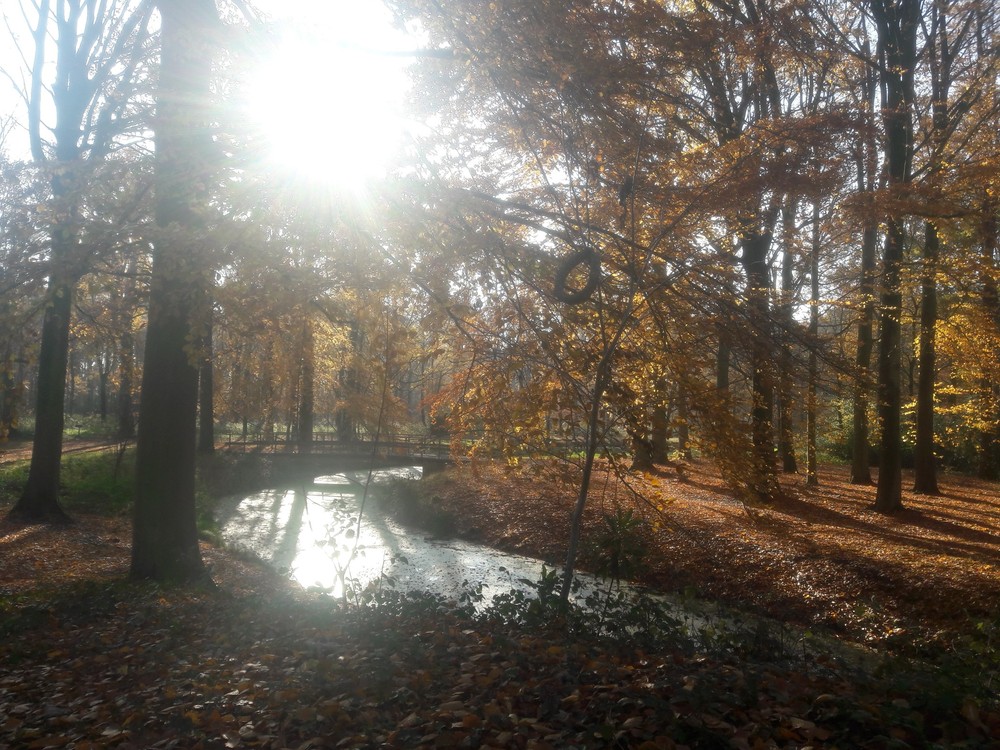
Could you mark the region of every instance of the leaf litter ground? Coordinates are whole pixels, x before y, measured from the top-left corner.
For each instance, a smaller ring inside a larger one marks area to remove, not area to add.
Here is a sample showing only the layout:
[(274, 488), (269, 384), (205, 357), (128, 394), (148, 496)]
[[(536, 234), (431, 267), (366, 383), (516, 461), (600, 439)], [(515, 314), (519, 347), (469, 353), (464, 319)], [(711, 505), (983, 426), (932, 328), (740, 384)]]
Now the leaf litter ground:
[[(217, 590), (187, 591), (127, 583), (129, 528), (127, 518), (79, 515), (73, 527), (0, 526), (0, 748), (261, 747), (265, 748), (406, 747), (537, 748), (1000, 747), (1000, 719), (993, 699), (936, 663), (920, 668), (886, 660), (878, 669), (811, 653), (760, 647), (753, 639), (699, 649), (698, 644), (642, 650), (624, 643), (566, 637), (559, 627), (529, 629), (469, 620), (432, 601), (359, 610), (300, 590), (257, 564), (204, 545)], [(647, 582), (713, 595), (800, 623), (830, 623), (852, 637), (898, 639), (917, 628), (941, 640), (974, 639), (963, 631), (975, 617), (997, 616), (996, 488), (948, 477), (943, 499), (906, 498), (910, 511), (890, 520), (869, 513), (870, 491), (846, 485), (838, 471), (823, 477), (824, 486), (749, 515), (723, 491), (706, 466), (696, 465), (684, 481), (665, 476), (632, 477), (641, 500), (606, 474), (597, 482), (587, 523), (596, 528), (602, 514), (631, 503), (649, 517)], [(464, 535), (557, 560), (574, 494), (553, 475), (479, 467), (434, 480), (427, 492)]]

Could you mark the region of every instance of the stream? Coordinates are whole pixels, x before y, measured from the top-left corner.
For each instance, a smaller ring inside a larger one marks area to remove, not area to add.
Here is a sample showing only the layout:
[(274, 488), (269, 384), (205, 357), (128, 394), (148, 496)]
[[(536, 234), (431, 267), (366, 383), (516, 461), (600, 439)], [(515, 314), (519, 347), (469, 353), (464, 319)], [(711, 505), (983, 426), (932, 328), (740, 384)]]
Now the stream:
[[(507, 553), (479, 544), (453, 539), (439, 539), (406, 527), (379, 512), (370, 495), (359, 524), (359, 515), (367, 473), (358, 471), (317, 477), (310, 486), (279, 490), (269, 490), (223, 502), (218, 514), (225, 543), (251, 552), (308, 589), (319, 589), (339, 598), (347, 585), (362, 588), (383, 577), (401, 591), (425, 591), (454, 600), (472, 585), (483, 584), (487, 600), (494, 594), (514, 588), (528, 588), (517, 579), (538, 580), (544, 564), (533, 558)], [(420, 479), (419, 467), (373, 471), (373, 486), (392, 479)]]
[[(379, 581), (400, 591), (424, 591), (455, 601), (475, 586), (482, 585), (484, 607), (495, 595), (515, 589), (530, 592), (543, 573), (543, 561), (456, 539), (440, 539), (406, 527), (379, 511), (370, 491), (364, 512), (358, 520), (368, 472), (347, 472), (315, 478), (311, 484), (289, 489), (267, 490), (247, 496), (230, 498), (221, 503), (217, 512), (222, 537), (227, 544), (249, 552), (284, 573), (301, 586), (339, 597)], [(783, 624), (743, 613), (723, 611), (712, 604), (656, 594), (692, 637), (709, 631), (748, 634), (761, 628), (816, 652), (834, 652), (858, 663), (869, 660), (871, 652), (833, 639), (794, 631)], [(419, 467), (374, 471), (369, 481), (374, 485), (397, 479), (420, 479)], [(606, 583), (586, 574), (578, 574), (579, 588), (575, 594), (578, 602)]]

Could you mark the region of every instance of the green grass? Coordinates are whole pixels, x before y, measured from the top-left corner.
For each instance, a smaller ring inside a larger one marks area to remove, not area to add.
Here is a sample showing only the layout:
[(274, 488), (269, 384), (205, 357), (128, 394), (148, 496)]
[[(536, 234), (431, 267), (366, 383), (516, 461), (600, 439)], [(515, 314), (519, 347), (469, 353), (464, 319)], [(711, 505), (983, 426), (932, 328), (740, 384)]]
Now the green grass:
[[(67, 414), (64, 421), (63, 440), (77, 439), (90, 440), (111, 440), (117, 427), (117, 423), (114, 417), (110, 416), (103, 421), (97, 415), (91, 414), (83, 415)], [(33, 415), (19, 416), (17, 427), (18, 439), (31, 439), (35, 428), (35, 419)]]
[[(77, 513), (90, 513), (108, 516), (127, 515), (131, 512), (135, 488), (135, 450), (133, 445), (120, 454), (116, 448), (66, 455), (62, 459), (60, 482), (60, 505), (71, 516)], [(223, 494), (218, 487), (210, 487), (199, 472), (196, 499), (198, 528), (202, 537), (214, 543), (219, 543), (218, 528), (212, 512), (215, 502), (214, 491)], [(17, 500), (28, 478), (29, 460), (25, 460), (0, 467), (0, 509), (11, 507)]]
[[(119, 459), (117, 451), (112, 449), (64, 456), (61, 467), (61, 483), (60, 504), (71, 515), (75, 512), (87, 512), (105, 515), (117, 515), (129, 512), (134, 492), (134, 450), (129, 450)], [(29, 461), (26, 460), (0, 467), (0, 505), (10, 506), (16, 501), (28, 477)]]
[(61, 478), (63, 506), (68, 512), (83, 511), (109, 515), (129, 513), (134, 495), (134, 475), (135, 451), (130, 449), (120, 456), (116, 450), (100, 451), (63, 457)]

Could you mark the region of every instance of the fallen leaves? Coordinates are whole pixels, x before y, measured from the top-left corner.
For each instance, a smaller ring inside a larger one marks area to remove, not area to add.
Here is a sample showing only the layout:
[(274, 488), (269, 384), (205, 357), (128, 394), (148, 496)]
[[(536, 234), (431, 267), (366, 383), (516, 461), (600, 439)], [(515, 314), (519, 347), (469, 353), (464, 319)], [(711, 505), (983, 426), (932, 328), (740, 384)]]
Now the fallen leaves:
[[(84, 516), (73, 528), (0, 528), (0, 664), (0, 748), (253, 748), (307, 750), (326, 748), (503, 748), (507, 749), (638, 748), (879, 748), (959, 745), (989, 747), (1000, 735), (997, 705), (949, 690), (940, 671), (891, 672), (881, 677), (828, 656), (774, 659), (679, 649), (641, 652), (627, 645), (568, 640), (558, 632), (531, 632), (467, 621), (435, 604), (363, 612), (343, 609), (327, 599), (307, 595), (276, 575), (210, 547), (202, 549), (220, 591), (183, 591), (123, 583), (128, 564), (126, 520)], [(813, 508), (775, 507), (753, 524), (694, 466), (690, 485), (666, 479), (681, 531), (652, 539), (670, 566), (707, 591), (744, 591), (764, 604), (798, 597), (792, 614), (817, 613), (894, 628), (932, 601), (954, 604), (979, 578), (996, 576), (996, 565), (985, 557), (964, 569), (938, 547), (962, 533), (937, 525), (951, 501), (917, 519), (888, 523), (882, 531), (863, 525), (862, 497), (845, 486)], [(513, 526), (548, 529), (527, 536), (541, 546), (556, 538), (565, 508), (544, 482), (508, 477), (518, 489), (492, 487), (476, 513), (481, 535), (514, 536)], [(860, 554), (853, 537), (873, 537), (878, 559)], [(869, 614), (839, 608), (870, 591)], [(627, 496), (597, 495), (594, 509), (609, 508)], [(988, 540), (967, 536), (980, 554), (991, 554)], [(996, 498), (976, 496), (985, 508), (996, 508)], [(474, 487), (443, 496), (446, 504)]]
[[(649, 653), (561, 639), (558, 633), (488, 630), (429, 604), (388, 611), (342, 610), (332, 602), (280, 587), (264, 572), (253, 575), (268, 594), (192, 593), (118, 584), (65, 592), (43, 625), (28, 633), (17, 629), (27, 611), (16, 614), (0, 640), (0, 656), (7, 668), (0, 678), (0, 745), (30, 748), (162, 747), (241, 748), (536, 748), (682, 748), (849, 747), (863, 741), (875, 749), (911, 737), (916, 712), (903, 697), (889, 694), (862, 674), (802, 664), (757, 664), (677, 652)], [(986, 738), (1000, 729), (1000, 717), (991, 709), (967, 702), (950, 717), (968, 737)], [(216, 574), (224, 584), (235, 571), (219, 556)], [(83, 604), (94, 602), (114, 616), (89, 617)], [(30, 606), (50, 606), (42, 598)]]
[[(871, 511), (875, 487), (851, 485), (846, 467), (822, 466), (819, 488), (808, 487), (800, 475), (782, 476), (785, 497), (750, 517), (731, 495), (710, 463), (693, 461), (683, 482), (665, 469), (654, 484), (644, 475), (629, 476), (629, 489), (601, 464), (595, 473), (585, 523), (584, 539), (598, 531), (604, 514), (631, 508), (649, 522), (644, 543), (649, 551), (639, 580), (657, 589), (679, 592), (694, 592), (706, 598), (743, 606), (786, 622), (830, 629), (858, 641), (895, 646), (909, 638), (926, 642), (942, 635), (941, 647), (958, 631), (997, 617), (1000, 594), (1000, 490), (997, 484), (955, 475), (941, 476), (942, 497), (927, 497), (904, 492), (905, 512), (889, 517)], [(476, 473), (442, 473), (430, 479), (437, 504), (455, 518), (459, 533), (490, 545), (559, 563), (564, 559), (569, 517), (577, 495), (565, 471), (515, 471), (483, 464)]]

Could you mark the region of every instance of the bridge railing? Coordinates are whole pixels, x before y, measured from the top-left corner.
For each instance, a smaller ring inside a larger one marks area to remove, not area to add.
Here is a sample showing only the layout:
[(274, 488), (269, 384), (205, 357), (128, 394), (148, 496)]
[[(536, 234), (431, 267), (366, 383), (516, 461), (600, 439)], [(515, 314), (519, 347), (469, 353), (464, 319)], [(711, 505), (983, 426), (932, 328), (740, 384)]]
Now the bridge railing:
[(375, 455), (379, 457), (399, 456), (446, 458), (450, 455), (450, 444), (447, 439), (412, 435), (381, 435), (378, 440), (364, 439), (341, 441), (333, 433), (316, 433), (311, 441), (301, 441), (283, 434), (276, 434), (272, 436), (252, 435), (248, 436), (229, 434), (224, 442), (227, 449), (235, 452), (276, 453), (330, 453), (360, 455)]

